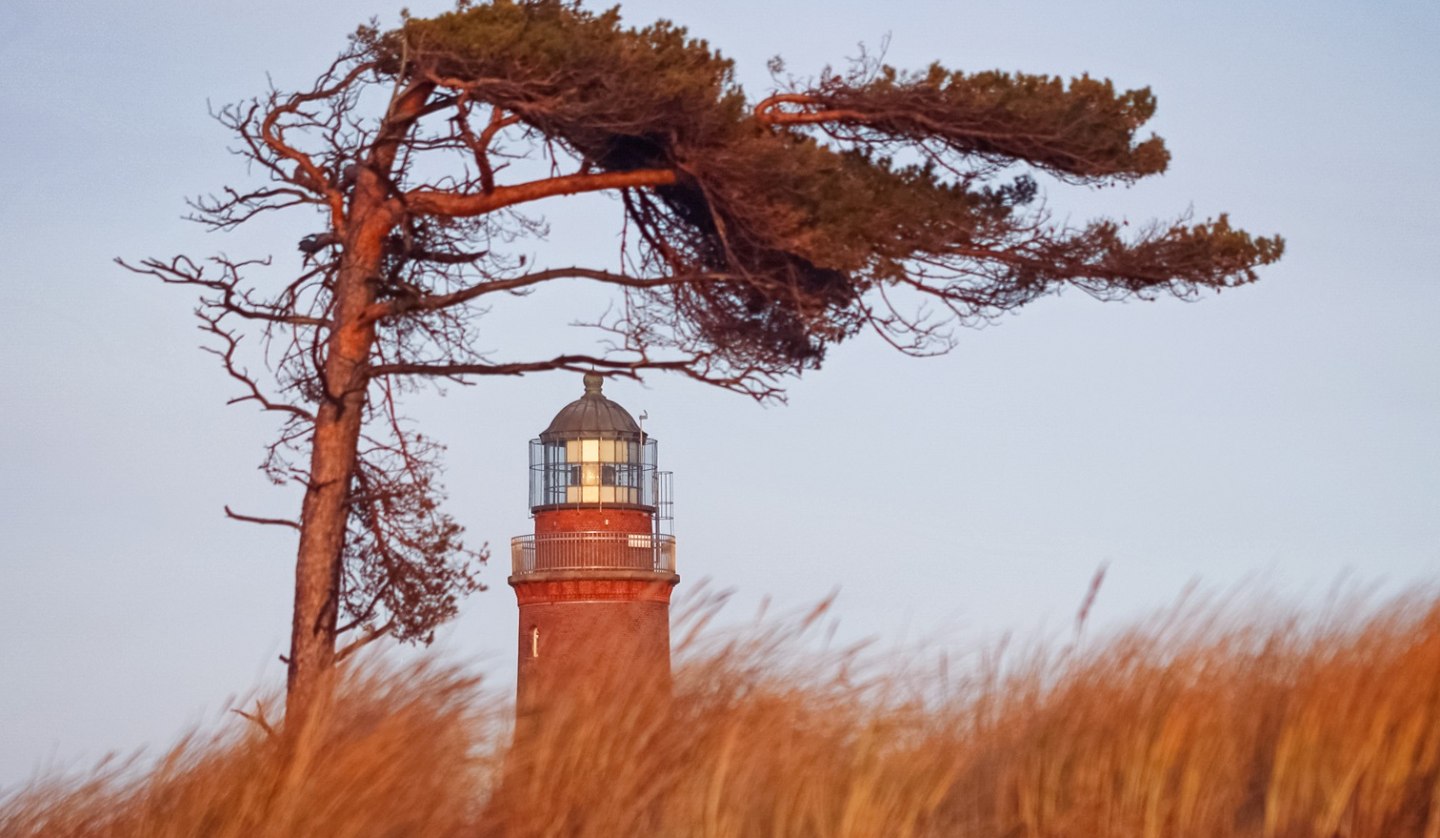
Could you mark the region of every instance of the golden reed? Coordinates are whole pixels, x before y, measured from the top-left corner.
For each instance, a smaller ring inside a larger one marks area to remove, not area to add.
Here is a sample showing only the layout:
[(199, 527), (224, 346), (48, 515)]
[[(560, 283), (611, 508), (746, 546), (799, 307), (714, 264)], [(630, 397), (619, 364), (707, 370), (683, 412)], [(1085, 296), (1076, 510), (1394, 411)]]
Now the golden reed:
[(547, 707), (519, 748), (510, 749), (512, 705), (460, 670), (428, 664), (395, 669), (372, 661), (349, 669), (334, 707), (305, 743), (289, 742), (244, 719), (213, 737), (190, 736), (157, 761), (103, 765), (85, 776), (40, 778), (0, 800), (0, 836), (246, 836), (734, 836), (1054, 838), (1270, 837), (1440, 838), (1440, 597), (1424, 591), (1365, 608), (1333, 606), (1326, 617), (1243, 617), (1234, 609), (1190, 606), (1099, 641), (979, 655), (965, 665), (919, 666), (925, 651), (869, 661), (860, 649), (827, 654), (810, 635), (819, 612), (736, 635), (705, 628), (714, 608), (692, 608), (680, 650), (673, 693), (628, 684), (622, 700)]

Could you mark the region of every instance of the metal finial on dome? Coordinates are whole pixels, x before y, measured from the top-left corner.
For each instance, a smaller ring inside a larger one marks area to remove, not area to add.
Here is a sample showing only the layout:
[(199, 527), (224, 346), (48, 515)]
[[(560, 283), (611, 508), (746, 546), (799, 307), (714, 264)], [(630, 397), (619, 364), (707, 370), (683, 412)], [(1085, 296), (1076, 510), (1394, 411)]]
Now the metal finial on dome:
[(583, 377), (584, 390), (586, 395), (601, 395), (604, 379), (604, 377), (596, 373), (586, 373)]

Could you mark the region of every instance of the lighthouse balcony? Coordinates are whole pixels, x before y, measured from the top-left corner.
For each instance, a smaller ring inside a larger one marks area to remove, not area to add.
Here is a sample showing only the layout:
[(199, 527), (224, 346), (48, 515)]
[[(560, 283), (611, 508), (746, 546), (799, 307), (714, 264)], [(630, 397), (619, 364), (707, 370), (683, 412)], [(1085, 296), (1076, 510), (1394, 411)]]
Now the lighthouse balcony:
[(553, 571), (588, 570), (617, 570), (646, 571), (665, 574), (675, 574), (675, 539), (673, 535), (644, 533), (586, 532), (564, 532), (521, 536), (512, 539), (512, 574), (516, 576)]

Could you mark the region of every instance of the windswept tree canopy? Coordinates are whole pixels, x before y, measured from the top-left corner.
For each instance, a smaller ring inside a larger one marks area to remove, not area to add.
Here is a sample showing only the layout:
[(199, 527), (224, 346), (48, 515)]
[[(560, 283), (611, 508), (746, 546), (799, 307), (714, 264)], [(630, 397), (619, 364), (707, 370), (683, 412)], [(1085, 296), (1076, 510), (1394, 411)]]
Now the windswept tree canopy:
[[(274, 91), (217, 114), (240, 139), (239, 152), (267, 181), (194, 201), (197, 220), (223, 231), (275, 210), (320, 211), (324, 226), (300, 239), (301, 265), (277, 284), (269, 261), (147, 260), (135, 269), (202, 290), (200, 317), (243, 400), (283, 414), (286, 424), (265, 465), (273, 480), (302, 484), (306, 497), (298, 520), (231, 515), (300, 531), (291, 661), (291, 704), (311, 704), (345, 630), (422, 641), (455, 610), (456, 597), (478, 587), (456, 523), (439, 509), (437, 446), (400, 419), (397, 398), (414, 382), (564, 369), (620, 376), (665, 369), (761, 399), (781, 397), (785, 377), (820, 367), (829, 346), (869, 328), (906, 353), (944, 351), (953, 329), (1007, 312), (1068, 285), (1102, 299), (1179, 295), (1248, 283), (1282, 252), (1282, 241), (1233, 229), (1226, 218), (1127, 225), (1103, 218), (1080, 226), (1056, 221), (1040, 199), (1039, 172), (1065, 186), (1123, 185), (1163, 171), (1169, 156), (1160, 138), (1141, 134), (1156, 105), (1148, 89), (1118, 92), (1108, 80), (930, 68), (910, 73), (867, 58), (808, 79), (787, 77), (756, 101), (739, 88), (731, 61), (669, 22), (628, 29), (616, 9), (596, 13), (562, 0), (491, 0), (387, 30), (367, 25), (308, 91)], [(474, 335), (491, 295), (522, 293), (561, 278), (613, 286), (618, 304), (595, 319), (600, 340), (538, 359), (481, 353)], [(544, 198), (593, 192), (617, 194), (625, 225), (620, 259), (590, 266), (526, 265)], [(259, 330), (275, 380), (262, 382), (242, 363), (241, 339)]]
[[(725, 369), (777, 373), (818, 366), (828, 345), (872, 325), (910, 351), (942, 349), (948, 333), (881, 295), (908, 290), (938, 301), (963, 324), (1012, 309), (1069, 284), (1106, 299), (1129, 295), (1180, 294), (1253, 281), (1255, 267), (1278, 259), (1283, 243), (1231, 228), (1224, 216), (1206, 223), (1152, 225), (1127, 238), (1113, 221), (1058, 229), (1038, 203), (1033, 168), (1078, 185), (1125, 183), (1163, 171), (1170, 157), (1159, 137), (1138, 135), (1156, 106), (1148, 89), (1117, 92), (1109, 81), (988, 72), (966, 74), (935, 65), (915, 74), (863, 60), (845, 72), (791, 84), (753, 105), (734, 81), (732, 62), (668, 22), (627, 30), (616, 8), (596, 15), (564, 2), (501, 2), (465, 8), (383, 33), (362, 29), (358, 41), (383, 73), (433, 84), (463, 110), (480, 105), (498, 108), (592, 172), (673, 171), (674, 183), (624, 191), (626, 217), (638, 234), (630, 270), (641, 276), (706, 278), (633, 293), (624, 332), (645, 338), (646, 348), (698, 353)], [(483, 166), (457, 188), (418, 202), (458, 214), (486, 206), (465, 196), (488, 190)]]

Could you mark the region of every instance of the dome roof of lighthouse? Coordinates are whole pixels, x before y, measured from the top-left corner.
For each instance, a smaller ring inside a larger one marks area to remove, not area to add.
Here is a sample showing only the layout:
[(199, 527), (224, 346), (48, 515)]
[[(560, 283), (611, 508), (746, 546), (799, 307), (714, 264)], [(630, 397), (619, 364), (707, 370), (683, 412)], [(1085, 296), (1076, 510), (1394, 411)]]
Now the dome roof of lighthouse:
[(604, 377), (590, 372), (584, 376), (584, 394), (578, 399), (563, 407), (540, 435), (541, 439), (547, 441), (581, 438), (616, 438), (641, 439), (641, 429), (631, 414), (618, 404), (604, 396), (602, 392)]

